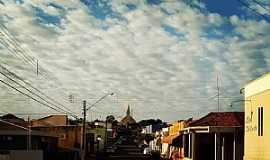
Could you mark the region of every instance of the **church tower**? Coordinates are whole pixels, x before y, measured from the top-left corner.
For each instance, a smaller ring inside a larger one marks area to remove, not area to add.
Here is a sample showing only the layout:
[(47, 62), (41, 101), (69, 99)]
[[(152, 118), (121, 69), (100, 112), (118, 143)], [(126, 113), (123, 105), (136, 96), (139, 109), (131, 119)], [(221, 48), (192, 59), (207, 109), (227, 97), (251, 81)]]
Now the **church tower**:
[(121, 124), (126, 126), (130, 124), (135, 124), (136, 123), (135, 119), (131, 116), (131, 110), (130, 105), (128, 105), (127, 112), (126, 111), (126, 116), (121, 120)]
[(127, 111), (126, 116), (131, 116), (130, 105), (128, 105), (128, 107)]

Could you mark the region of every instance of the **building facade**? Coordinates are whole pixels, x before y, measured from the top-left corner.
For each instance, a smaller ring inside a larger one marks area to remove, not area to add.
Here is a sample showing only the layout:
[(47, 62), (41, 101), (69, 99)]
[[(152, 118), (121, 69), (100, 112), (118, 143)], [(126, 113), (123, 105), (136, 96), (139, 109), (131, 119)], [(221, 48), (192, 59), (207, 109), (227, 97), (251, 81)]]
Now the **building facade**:
[(269, 125), (270, 119), (268, 118), (270, 115), (269, 109), (270, 101), (270, 75), (269, 73), (247, 84), (244, 89), (245, 93), (245, 145), (244, 160), (270, 160), (270, 134)]
[(244, 144), (244, 137), (243, 133), (244, 123), (244, 112), (212, 112), (207, 115), (197, 120), (190, 123), (188, 127), (184, 129), (183, 134), (183, 143), (185, 160), (243, 160)]
[[(189, 119), (187, 120), (180, 120), (172, 123), (169, 128), (168, 133), (169, 133), (168, 135), (163, 137), (162, 141), (162, 145), (163, 143), (165, 148), (166, 147), (168, 148), (166, 154), (164, 154), (162, 155), (166, 158), (170, 158), (177, 159), (183, 158), (183, 149), (182, 136), (181, 136), (183, 129), (187, 127), (188, 125), (192, 120), (193, 119)], [(178, 158), (173, 158), (173, 157), (177, 157)]]

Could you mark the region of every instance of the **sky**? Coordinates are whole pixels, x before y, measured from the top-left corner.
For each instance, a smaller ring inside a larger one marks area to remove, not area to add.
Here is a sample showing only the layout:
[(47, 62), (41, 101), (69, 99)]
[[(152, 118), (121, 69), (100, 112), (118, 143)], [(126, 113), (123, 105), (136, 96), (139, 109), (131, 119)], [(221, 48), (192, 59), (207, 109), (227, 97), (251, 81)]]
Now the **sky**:
[[(0, 0), (0, 20), (1, 24), (0, 63), (5, 67), (44, 93), (51, 98), (81, 117), (82, 101), (87, 100), (88, 106), (106, 94), (113, 92), (114, 96), (108, 96), (88, 112), (88, 119), (104, 118), (107, 114), (113, 114), (118, 119), (124, 116), (128, 105), (131, 107), (133, 116), (138, 120), (152, 118), (157, 118), (167, 121), (173, 121), (192, 117), (197, 118), (211, 112), (218, 111), (218, 98), (217, 80), (220, 93), (220, 106), (219, 111), (243, 111), (243, 104), (238, 103), (230, 107), (230, 102), (243, 98), (239, 91), (248, 82), (268, 72), (270, 68), (270, 1), (266, 0), (135, 0), (49, 0), (45, 1), (35, 0)], [(0, 87), (0, 113), (10, 113), (38, 115), (54, 114), (55, 111), (34, 101), (2, 83)], [(1, 75), (0, 79), (13, 85), (27, 93), (28, 91)], [(39, 69), (37, 75), (37, 60)]]

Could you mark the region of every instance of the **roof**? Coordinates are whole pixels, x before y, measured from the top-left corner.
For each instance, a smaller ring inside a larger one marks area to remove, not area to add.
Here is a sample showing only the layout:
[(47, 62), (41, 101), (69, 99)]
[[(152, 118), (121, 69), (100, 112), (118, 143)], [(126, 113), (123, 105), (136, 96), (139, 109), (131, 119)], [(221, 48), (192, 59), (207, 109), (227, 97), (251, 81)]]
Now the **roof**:
[(194, 121), (189, 124), (190, 127), (195, 126), (222, 126), (227, 127), (240, 126), (244, 126), (244, 112), (212, 112), (207, 115), (199, 119)]
[(53, 117), (67, 117), (67, 115), (61, 114), (57, 115), (50, 115), (36, 120), (40, 120), (47, 119)]
[(128, 107), (126, 115), (121, 121), (120, 123), (123, 125), (135, 124), (136, 123), (135, 119), (131, 116), (130, 110), (130, 106), (128, 104)]
[(250, 81), (244, 86), (246, 86), (252, 83), (262, 79), (266, 77), (270, 76), (270, 72), (266, 73), (262, 75), (256, 79)]
[(136, 122), (134, 119), (134, 118), (129, 115), (125, 116), (121, 121), (121, 124), (126, 125), (131, 124), (135, 124)]
[(16, 117), (15, 115), (11, 114), (7, 114), (2, 116), (1, 115), (0, 120), (4, 120), (2, 121), (7, 122), (14, 124), (25, 127), (28, 126), (28, 121), (27, 123), (24, 119)]
[[(17, 136), (24, 136), (29, 135), (29, 130), (25, 130), (19, 129), (17, 130), (0, 130), (0, 135), (7, 135), (12, 136), (10, 135)], [(53, 137), (57, 138), (57, 136), (50, 134), (39, 131), (33, 130), (31, 130), (31, 136), (35, 136), (48, 137)]]

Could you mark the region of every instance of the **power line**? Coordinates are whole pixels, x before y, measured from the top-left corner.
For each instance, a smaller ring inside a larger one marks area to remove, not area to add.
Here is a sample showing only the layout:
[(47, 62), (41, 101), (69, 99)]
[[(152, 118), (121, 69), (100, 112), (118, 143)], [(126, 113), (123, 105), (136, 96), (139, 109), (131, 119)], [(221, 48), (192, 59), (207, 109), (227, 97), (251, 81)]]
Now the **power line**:
[[(6, 68), (0, 64), (0, 68), (4, 69), (6, 71), (10, 74), (17, 79), (21, 81), (32, 88), (40, 93), (44, 96), (49, 99), (55, 103), (59, 105), (67, 110), (72, 113), (74, 111), (72, 111), (68, 108), (58, 102), (52, 98), (48, 96), (43, 92), (32, 85), (24, 80), (22, 80), (24, 79), (14, 73), (10, 71)], [(5, 74), (3, 72), (0, 72), (1, 74)], [(5, 76), (7, 75), (3, 75)]]
[(245, 6), (245, 7), (249, 9), (256, 14), (261, 17), (265, 20), (269, 22), (270, 21), (268, 17), (258, 12), (253, 8), (249, 6), (250, 5), (246, 3), (241, 0), (236, 0), (241, 4)]
[[(11, 49), (9, 44), (5, 41), (2, 39), (0, 39), (0, 41), (1, 45), (5, 47), (11, 54), (12, 55), (18, 58), (19, 60), (20, 58), (18, 54), (16, 54), (16, 51), (15, 51)], [(24, 63), (26, 63), (28, 62), (24, 59), (22, 59)], [(15, 54), (13, 53), (15, 52)]]
[[(36, 63), (35, 58), (34, 58), (28, 54), (28, 53), (25, 49), (21, 47), (21, 42), (14, 36), (10, 33), (7, 27), (2, 24), (0, 24), (0, 29), (1, 27), (3, 32), (0, 32), (1, 34), (6, 36), (8, 41), (9, 41), (9, 45), (7, 46), (13, 47), (11, 46), (15, 47), (13, 49), (16, 55), (19, 51), (23, 56), (24, 57), (23, 59), (25, 62), (30, 64), (31, 65), (33, 65), (30, 67), (34, 67), (35, 70), (36, 68)], [(40, 75), (43, 75), (44, 78), (48, 80), (43, 74), (43, 72), (46, 73), (48, 73), (43, 67), (39, 65)], [(30, 63), (29, 62), (30, 60)]]
[(260, 2), (256, 0), (250, 0), (252, 1), (267, 11), (270, 12), (270, 9), (266, 7)]
[(2, 72), (0, 70), (0, 74), (4, 75), (4, 76), (13, 82), (17, 84), (21, 87), (25, 89), (32, 94), (38, 97), (47, 103), (48, 103), (58, 108), (59, 109), (64, 110), (54, 104), (48, 101), (39, 95), (35, 93), (26, 87), (22, 85), (13, 79), (9, 77)]
[[(35, 98), (26, 93), (25, 93), (22, 91), (13, 86), (2, 80), (0, 80), (0, 82), (1, 82), (7, 86), (8, 86), (24, 95), (43, 105), (54, 110), (58, 112), (62, 112), (60, 111), (59, 110), (61, 110), (65, 112), (64, 110), (56, 106), (56, 108), (60, 109), (58, 110), (56, 109), (53, 107)], [(19, 84), (21, 86), (27, 90), (29, 92), (35, 95), (44, 101), (48, 103), (45, 99), (34, 93), (30, 90)], [(67, 112), (68, 114), (77, 119), (78, 118), (77, 116)]]
[(22, 94), (35, 101), (45, 106), (58, 112), (60, 112), (58, 110), (53, 107), (52, 107), (49, 105), (40, 101), (35, 98), (34, 98), (31, 96), (21, 91), (15, 87), (0, 79), (0, 83), (1, 82), (7, 86), (13, 89)]
[(10, 40), (16, 48), (22, 52), (23, 55), (24, 53), (25, 58), (27, 58), (34, 66), (34, 58), (27, 53), (25, 49), (21, 47), (21, 43), (20, 40), (17, 39), (13, 34), (9, 32), (9, 30), (5, 25), (0, 23), (0, 28), (2, 28), (2, 30), (5, 34)]
[(23, 57), (23, 58), (27, 60), (27, 62), (30, 62), (28, 63), (34, 66), (35, 65), (34, 62), (34, 57), (33, 59), (30, 55), (29, 56), (26, 52), (18, 43), (20, 43), (17, 41), (19, 40), (15, 38), (8, 30), (3, 24), (0, 24), (0, 28), (2, 28), (2, 33), (0, 30), (0, 32), (3, 36), (4, 38), (4, 36), (8, 38), (5, 39), (14, 47), (15, 47), (16, 51), (15, 49), (16, 53), (20, 52), (20, 53)]
[[(29, 63), (34, 66), (36, 70), (36, 68), (34, 60), (36, 58), (34, 58), (29, 55), (28, 54), (26, 50), (19, 45), (21, 42), (13, 36), (3, 24), (0, 24), (0, 28), (2, 28), (3, 32), (0, 31), (1, 34), (6, 36), (7, 38), (8, 36), (8, 42), (4, 41), (4, 39), (3, 38), (0, 42), (2, 42), (1, 44), (7, 48), (10, 53), (16, 53), (14, 54), (18, 59), (18, 51), (21, 51), (19, 52), (25, 56), (22, 59), (27, 63), (28, 63), (27, 59), (28, 60), (32, 63)], [(39, 74), (40, 75), (47, 80), (49, 81), (52, 79), (48, 79), (43, 73), (49, 73), (44, 68), (39, 65), (38, 68), (39, 71), (38, 71), (34, 72), (36, 73), (38, 72)], [(55, 102), (59, 104), (59, 103), (53, 100)], [(15, 49), (13, 48), (14, 46), (15, 48)], [(6, 33), (3, 33), (4, 32)], [(35, 89), (36, 91), (36, 88)]]

